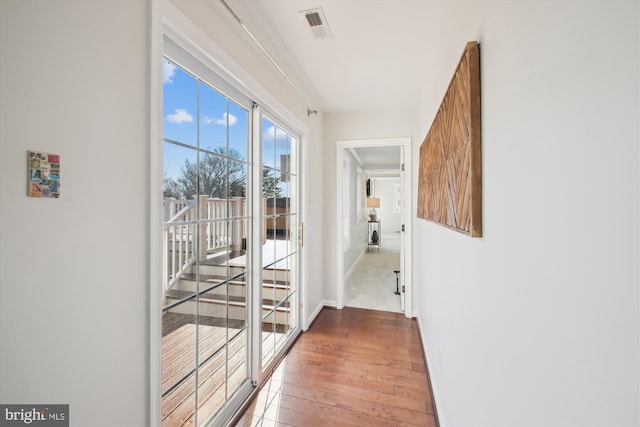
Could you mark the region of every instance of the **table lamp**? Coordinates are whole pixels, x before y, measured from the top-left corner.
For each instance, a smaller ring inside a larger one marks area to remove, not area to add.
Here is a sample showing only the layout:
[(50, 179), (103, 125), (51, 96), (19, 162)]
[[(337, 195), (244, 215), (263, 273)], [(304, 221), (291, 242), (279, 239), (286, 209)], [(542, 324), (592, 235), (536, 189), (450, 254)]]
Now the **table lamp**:
[(375, 208), (379, 208), (380, 206), (380, 198), (371, 197), (366, 199), (367, 200), (366, 205), (369, 208), (371, 208), (369, 213), (370, 221), (377, 221), (377, 213)]

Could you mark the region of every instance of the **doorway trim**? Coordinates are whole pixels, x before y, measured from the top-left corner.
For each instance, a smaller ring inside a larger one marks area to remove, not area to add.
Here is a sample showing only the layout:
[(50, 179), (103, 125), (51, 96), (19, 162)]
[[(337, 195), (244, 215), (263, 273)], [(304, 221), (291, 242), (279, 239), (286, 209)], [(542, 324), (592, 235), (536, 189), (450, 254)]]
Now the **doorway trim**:
[(402, 214), (402, 222), (404, 226), (403, 252), (404, 256), (401, 278), (401, 285), (405, 286), (404, 299), (405, 297), (404, 312), (406, 317), (413, 317), (412, 290), (412, 238), (411, 215), (412, 209), (411, 198), (412, 190), (411, 179), (412, 175), (411, 170), (412, 160), (411, 137), (398, 137), (394, 138), (350, 140), (338, 140), (336, 144), (336, 185), (335, 189), (336, 199), (336, 210), (335, 214), (336, 222), (335, 246), (334, 251), (336, 255), (336, 309), (344, 309), (344, 253), (342, 245), (343, 237), (343, 204), (342, 200), (343, 184), (343, 174), (342, 167), (345, 150), (353, 148), (400, 146), (402, 153), (402, 161), (404, 165), (404, 188), (402, 192), (402, 203), (404, 207)]

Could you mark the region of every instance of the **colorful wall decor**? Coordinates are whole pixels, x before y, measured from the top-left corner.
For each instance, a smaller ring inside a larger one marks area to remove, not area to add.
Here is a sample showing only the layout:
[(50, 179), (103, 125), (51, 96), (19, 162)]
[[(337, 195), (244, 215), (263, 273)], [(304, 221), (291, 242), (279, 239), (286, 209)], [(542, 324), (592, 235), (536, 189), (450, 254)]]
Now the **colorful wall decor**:
[(29, 197), (50, 198), (60, 198), (60, 156), (56, 154), (32, 151), (28, 151), (27, 162), (28, 177), (27, 178), (27, 194)]
[(420, 148), (418, 194), (418, 217), (431, 221), (473, 237), (482, 237), (482, 190), (481, 167), (480, 63), (478, 42), (468, 42), (448, 88), (430, 129)]

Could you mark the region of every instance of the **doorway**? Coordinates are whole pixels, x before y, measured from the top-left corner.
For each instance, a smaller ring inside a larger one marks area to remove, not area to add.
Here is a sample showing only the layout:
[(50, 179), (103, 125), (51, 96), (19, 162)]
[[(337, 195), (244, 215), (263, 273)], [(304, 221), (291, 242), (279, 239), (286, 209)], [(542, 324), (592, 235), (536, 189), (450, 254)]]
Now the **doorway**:
[[(337, 221), (336, 235), (336, 305), (339, 310), (345, 306), (345, 289), (346, 279), (354, 273), (353, 267), (364, 257), (372, 253), (366, 251), (385, 248), (385, 235), (390, 249), (393, 247), (393, 239), (397, 237), (397, 245), (399, 252), (397, 283), (402, 312), (408, 317), (412, 317), (411, 256), (411, 244), (410, 199), (411, 191), (410, 180), (404, 178), (411, 175), (411, 139), (407, 137), (385, 139), (338, 141), (336, 154), (337, 176), (336, 185), (337, 203), (336, 217)], [(387, 207), (397, 203), (400, 221), (397, 228), (385, 229), (383, 218), (372, 218), (380, 221), (376, 224), (381, 230), (377, 247), (370, 248), (371, 238), (368, 228), (372, 219), (367, 215), (371, 213), (366, 206), (367, 196), (375, 196), (375, 183), (393, 179), (394, 173), (399, 183), (397, 187), (397, 200), (392, 196), (385, 196)], [(378, 160), (374, 162), (364, 161), (360, 164), (348, 166), (359, 158), (359, 154), (368, 150), (396, 150), (398, 154), (397, 160), (389, 160), (392, 156), (383, 156), (385, 160)], [(395, 298), (395, 273), (390, 269), (391, 278), (389, 299)], [(346, 240), (347, 235), (355, 236), (354, 246)], [(361, 229), (360, 238), (352, 228)], [(350, 169), (358, 171), (353, 175), (348, 172)]]

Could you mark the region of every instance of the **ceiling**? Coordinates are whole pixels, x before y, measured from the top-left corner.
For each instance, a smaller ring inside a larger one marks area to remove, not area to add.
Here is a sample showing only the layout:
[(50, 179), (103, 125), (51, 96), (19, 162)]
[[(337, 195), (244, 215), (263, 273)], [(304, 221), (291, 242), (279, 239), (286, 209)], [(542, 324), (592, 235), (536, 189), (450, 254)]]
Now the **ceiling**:
[[(416, 107), (419, 101), (421, 87), (434, 65), (433, 60), (446, 46), (443, 42), (447, 21), (455, 16), (460, 24), (460, 2), (435, 0), (224, 0), (263, 44), (286, 72), (296, 76), (300, 89), (312, 103), (312, 108), (324, 112), (333, 112)], [(314, 37), (303, 11), (321, 7), (332, 34), (331, 38), (319, 39)], [(459, 44), (454, 56), (459, 55), (466, 41)]]
[(401, 150), (400, 146), (377, 146), (375, 147), (359, 147), (350, 149), (352, 153), (358, 160), (363, 169), (368, 170), (370, 176), (379, 177), (399, 176), (401, 160)]
[[(448, 75), (454, 67), (467, 40), (451, 40), (447, 28), (454, 18), (457, 25), (464, 25), (476, 2), (448, 0), (223, 0), (227, 4), (295, 83), (298, 88), (310, 102), (309, 108), (323, 113), (417, 107), (425, 81), (432, 81), (434, 69)], [(372, 147), (352, 149), (362, 162), (363, 168), (376, 171), (382, 176), (393, 170), (397, 173), (401, 159), (399, 147)], [(315, 37), (303, 12), (321, 8), (332, 37), (321, 39)], [(443, 95), (445, 88), (439, 88), (438, 98)]]

